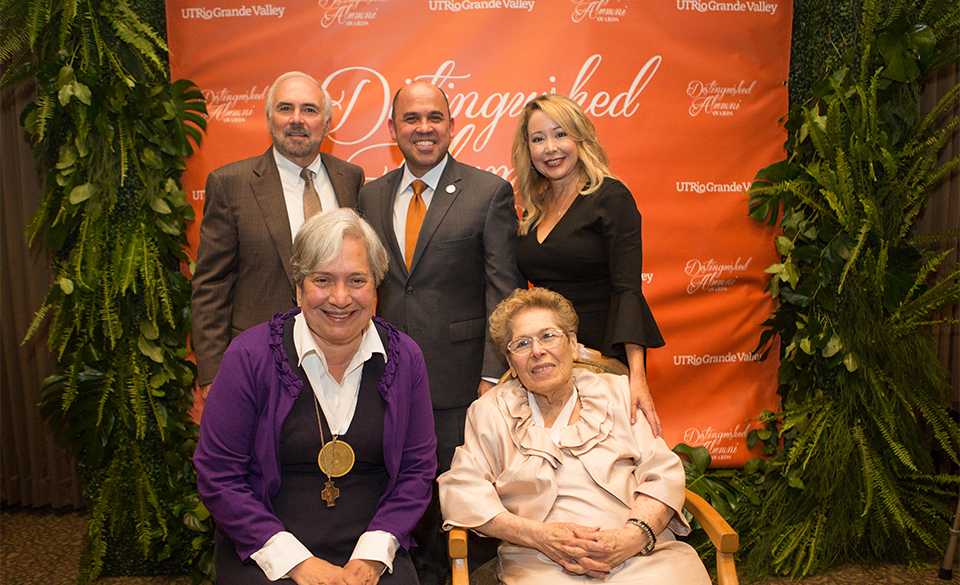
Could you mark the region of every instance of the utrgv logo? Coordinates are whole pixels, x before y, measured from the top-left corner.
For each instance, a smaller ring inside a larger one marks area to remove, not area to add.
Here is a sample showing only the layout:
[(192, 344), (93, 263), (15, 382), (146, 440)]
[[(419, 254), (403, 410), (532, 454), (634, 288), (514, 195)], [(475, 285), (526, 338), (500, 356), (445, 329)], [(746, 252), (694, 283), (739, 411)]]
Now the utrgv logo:
[(729, 363), (740, 362), (755, 362), (760, 360), (760, 354), (753, 352), (730, 352), (723, 355), (712, 355), (708, 354), (700, 355), (674, 355), (673, 362), (675, 366), (699, 366), (709, 364)]
[(751, 184), (749, 181), (745, 182), (715, 183), (711, 182), (703, 183), (696, 181), (677, 181), (675, 184), (678, 193), (691, 192), (701, 194), (705, 193), (724, 192), (742, 193), (750, 189)]
[(197, 19), (207, 20), (223, 18), (231, 18), (261, 16), (266, 16), (282, 18), (285, 8), (269, 4), (264, 5), (256, 5), (249, 7), (243, 5), (237, 8), (223, 8), (219, 7), (212, 9), (208, 9), (204, 7), (194, 8), (185, 8), (181, 9), (181, 15), (184, 20)]

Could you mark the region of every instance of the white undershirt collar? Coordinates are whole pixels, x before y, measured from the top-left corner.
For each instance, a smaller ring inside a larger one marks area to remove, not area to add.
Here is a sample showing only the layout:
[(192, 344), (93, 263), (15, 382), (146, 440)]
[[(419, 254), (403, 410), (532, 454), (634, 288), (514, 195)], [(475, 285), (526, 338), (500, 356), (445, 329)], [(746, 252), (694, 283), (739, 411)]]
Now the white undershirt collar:
[(578, 399), (578, 391), (575, 384), (573, 392), (554, 422), (552, 427), (546, 427), (542, 414), (536, 401), (536, 395), (528, 390), (527, 395), (531, 410), (531, 416), (536, 424), (546, 429), (552, 440), (559, 445), (561, 430), (567, 426), (573, 413), (575, 403)]
[(387, 356), (379, 335), (371, 321), (363, 333), (360, 344), (345, 372), (341, 384), (329, 373), (324, 354), (317, 344), (302, 313), (295, 315), (293, 338), (298, 357), (298, 364), (303, 368), (316, 396), (332, 434), (338, 435), (346, 433), (355, 414), (362, 372), (364, 363), (375, 353), (382, 354), (386, 362)]

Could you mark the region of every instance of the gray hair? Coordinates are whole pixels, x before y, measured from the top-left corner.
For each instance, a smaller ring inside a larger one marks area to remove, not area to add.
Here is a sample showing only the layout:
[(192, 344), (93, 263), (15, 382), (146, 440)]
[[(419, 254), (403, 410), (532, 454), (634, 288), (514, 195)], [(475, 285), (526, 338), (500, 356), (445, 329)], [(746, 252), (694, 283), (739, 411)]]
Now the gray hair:
[(265, 102), (265, 112), (268, 122), (271, 120), (271, 115), (274, 108), (277, 89), (282, 82), (288, 79), (297, 77), (305, 79), (315, 85), (321, 92), (323, 96), (323, 102), (322, 106), (325, 119), (329, 121), (332, 120), (332, 101), (327, 91), (311, 76), (305, 73), (295, 71), (291, 71), (283, 74), (276, 79), (270, 87), (267, 94)]
[(341, 254), (344, 240), (349, 237), (359, 240), (366, 250), (370, 270), (374, 279), (375, 286), (379, 286), (387, 270), (388, 258), (386, 250), (370, 224), (359, 216), (355, 210), (347, 207), (317, 214), (302, 225), (295, 237), (291, 262), (294, 268), (296, 284), (301, 289), (306, 276), (333, 261)]

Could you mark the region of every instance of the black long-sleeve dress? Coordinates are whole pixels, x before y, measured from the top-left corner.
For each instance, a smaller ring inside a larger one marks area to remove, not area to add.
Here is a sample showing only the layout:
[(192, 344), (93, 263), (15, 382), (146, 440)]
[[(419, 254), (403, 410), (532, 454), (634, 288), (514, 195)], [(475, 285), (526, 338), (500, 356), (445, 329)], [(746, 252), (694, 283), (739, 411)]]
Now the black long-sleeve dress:
[(664, 340), (642, 292), (642, 255), (641, 216), (631, 193), (620, 181), (606, 177), (598, 190), (587, 196), (578, 196), (541, 244), (534, 228), (522, 237), (518, 253), (518, 265), (523, 275), (536, 286), (544, 287), (561, 294), (572, 302), (580, 320), (578, 342), (625, 362), (626, 354), (624, 343), (633, 343), (650, 348), (664, 346)]

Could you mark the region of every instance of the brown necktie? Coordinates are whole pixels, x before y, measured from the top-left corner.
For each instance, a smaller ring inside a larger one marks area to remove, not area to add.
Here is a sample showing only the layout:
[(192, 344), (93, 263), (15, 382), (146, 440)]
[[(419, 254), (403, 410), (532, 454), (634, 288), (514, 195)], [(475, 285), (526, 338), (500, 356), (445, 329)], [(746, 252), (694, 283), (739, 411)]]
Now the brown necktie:
[(304, 182), (303, 199), (304, 219), (305, 221), (322, 211), (322, 206), (317, 192), (315, 188), (311, 171), (307, 168), (302, 168), (300, 175)]
[(428, 185), (423, 181), (418, 179), (410, 183), (414, 193), (409, 205), (406, 219), (405, 236), (405, 262), (408, 272), (410, 269), (420, 231), (426, 211), (426, 206), (421, 195)]

